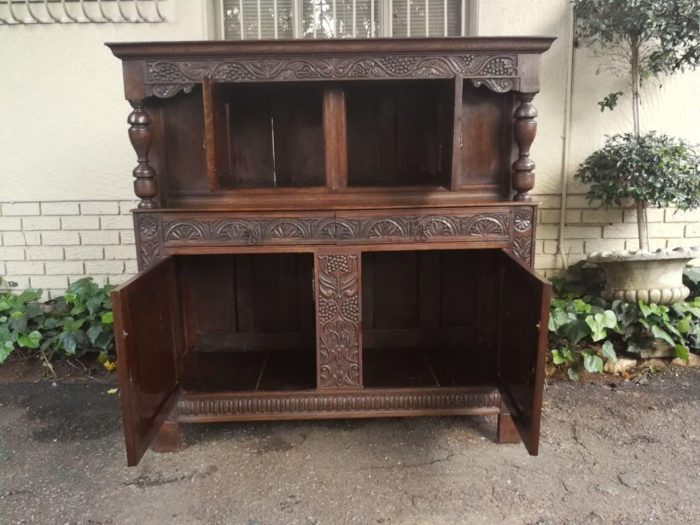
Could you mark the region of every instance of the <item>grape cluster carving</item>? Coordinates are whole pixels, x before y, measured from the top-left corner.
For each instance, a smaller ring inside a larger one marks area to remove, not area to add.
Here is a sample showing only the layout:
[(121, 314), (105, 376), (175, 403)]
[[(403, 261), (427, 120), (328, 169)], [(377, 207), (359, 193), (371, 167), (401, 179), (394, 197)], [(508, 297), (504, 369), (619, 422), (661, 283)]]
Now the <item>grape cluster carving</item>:
[(319, 322), (319, 353), (320, 387), (326, 388), (360, 386), (359, 358), (360, 318), (358, 254), (329, 254), (318, 256), (318, 281), (317, 298)]

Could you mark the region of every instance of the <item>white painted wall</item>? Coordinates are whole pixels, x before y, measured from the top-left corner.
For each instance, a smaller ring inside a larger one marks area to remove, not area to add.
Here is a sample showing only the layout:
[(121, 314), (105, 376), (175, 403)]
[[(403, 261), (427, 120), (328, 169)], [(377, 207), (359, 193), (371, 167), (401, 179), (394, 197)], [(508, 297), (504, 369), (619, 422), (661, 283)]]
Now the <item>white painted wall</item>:
[(131, 172), (135, 164), (134, 153), (128, 141), (126, 119), (131, 109), (123, 96), (121, 64), (103, 44), (112, 41), (196, 40), (207, 39), (206, 0), (167, 0), (161, 9), (170, 22), (159, 24), (103, 24), (29, 25), (0, 28), (0, 116), (0, 201), (41, 201), (107, 199), (133, 199)]

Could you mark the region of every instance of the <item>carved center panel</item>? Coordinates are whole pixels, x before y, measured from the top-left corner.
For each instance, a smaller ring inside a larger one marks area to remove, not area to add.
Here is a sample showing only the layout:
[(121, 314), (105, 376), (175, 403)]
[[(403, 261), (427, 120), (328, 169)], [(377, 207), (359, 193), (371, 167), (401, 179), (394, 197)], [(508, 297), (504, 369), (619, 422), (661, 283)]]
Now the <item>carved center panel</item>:
[(360, 336), (361, 332), (359, 290), (359, 256), (355, 254), (319, 254), (317, 258), (317, 292), (319, 388), (359, 387), (361, 383), (360, 358)]

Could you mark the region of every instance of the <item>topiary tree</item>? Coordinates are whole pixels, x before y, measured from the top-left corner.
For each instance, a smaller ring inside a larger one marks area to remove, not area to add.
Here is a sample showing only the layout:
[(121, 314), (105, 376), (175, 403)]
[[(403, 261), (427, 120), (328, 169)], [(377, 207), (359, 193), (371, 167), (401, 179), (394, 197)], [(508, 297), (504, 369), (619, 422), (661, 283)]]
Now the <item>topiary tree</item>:
[(581, 165), (575, 175), (576, 179), (591, 186), (587, 195), (590, 200), (599, 200), (608, 205), (621, 205), (625, 199), (631, 199), (645, 206), (664, 207), (671, 205), (683, 210), (700, 207), (700, 156), (685, 141), (651, 132), (637, 136), (629, 133), (615, 135), (608, 138), (604, 147), (590, 155)]
[[(573, 0), (577, 36), (587, 44), (606, 54), (610, 64), (623, 71), (629, 81), (628, 85), (632, 96), (633, 124), (633, 139), (620, 136), (605, 147), (621, 146), (620, 140), (626, 140), (629, 146), (639, 145), (643, 147), (655, 142), (657, 147), (663, 145), (653, 137), (641, 141), (640, 107), (641, 103), (640, 88), (643, 82), (653, 77), (694, 68), (700, 64), (700, 0)], [(674, 199), (658, 199), (644, 200), (654, 195), (653, 184), (658, 184), (659, 177), (637, 179), (638, 191), (631, 191), (629, 196), (635, 199), (638, 221), (640, 248), (648, 250), (648, 234), (646, 212), (647, 206), (666, 202), (677, 203)], [(599, 103), (602, 111), (616, 107), (625, 91), (618, 91), (608, 95)], [(678, 149), (671, 148), (662, 156), (667, 159)], [(673, 182), (666, 178), (663, 185), (673, 188)], [(665, 177), (674, 177), (668, 170), (661, 170)], [(583, 182), (586, 178), (582, 173), (580, 178)]]

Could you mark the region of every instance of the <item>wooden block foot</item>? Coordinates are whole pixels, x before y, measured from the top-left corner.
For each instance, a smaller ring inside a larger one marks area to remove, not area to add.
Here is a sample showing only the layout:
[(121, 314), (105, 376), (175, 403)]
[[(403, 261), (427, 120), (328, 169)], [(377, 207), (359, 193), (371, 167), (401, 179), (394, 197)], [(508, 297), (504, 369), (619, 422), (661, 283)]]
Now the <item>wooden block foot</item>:
[(152, 451), (160, 453), (174, 452), (180, 449), (182, 445), (180, 426), (177, 422), (171, 421), (166, 421), (161, 427), (159, 431), (156, 435), (151, 446)]
[(522, 442), (518, 431), (512, 418), (509, 414), (501, 414), (498, 416), (497, 429), (497, 443), (517, 443)]

